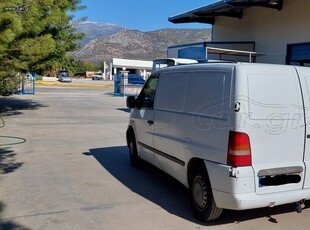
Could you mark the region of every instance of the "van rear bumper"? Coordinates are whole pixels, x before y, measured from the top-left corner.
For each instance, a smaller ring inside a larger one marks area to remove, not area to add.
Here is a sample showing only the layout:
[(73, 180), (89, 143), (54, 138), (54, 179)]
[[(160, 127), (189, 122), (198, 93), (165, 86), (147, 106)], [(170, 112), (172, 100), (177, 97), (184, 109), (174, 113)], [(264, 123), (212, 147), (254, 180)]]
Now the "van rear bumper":
[(232, 167), (226, 165), (208, 161), (205, 161), (206, 167), (210, 181), (215, 202), (219, 208), (237, 210), (241, 210), (275, 206), (280, 205), (297, 202), (301, 200), (310, 200), (310, 188), (301, 189), (297, 189), (286, 187), (287, 188), (282, 187), (283, 191), (277, 191), (264, 194), (257, 194), (255, 188), (255, 176), (253, 168), (251, 166), (247, 167), (241, 167), (233, 169)]
[(302, 189), (298, 190), (285, 192), (274, 193), (270, 194), (258, 195), (255, 193), (251, 193), (235, 194), (227, 193), (215, 190), (213, 190), (213, 194), (216, 199), (215, 201), (217, 206), (220, 208), (235, 210), (241, 210), (258, 208), (267, 207), (271, 207), (291, 203), (297, 202), (303, 200), (310, 200), (310, 189)]

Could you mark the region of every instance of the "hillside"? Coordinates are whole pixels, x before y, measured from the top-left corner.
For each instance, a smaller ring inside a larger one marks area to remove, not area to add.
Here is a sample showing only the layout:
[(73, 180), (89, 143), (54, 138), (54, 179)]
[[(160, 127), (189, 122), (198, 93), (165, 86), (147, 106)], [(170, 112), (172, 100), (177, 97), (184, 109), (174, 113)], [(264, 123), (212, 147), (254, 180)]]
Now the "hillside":
[(102, 23), (86, 21), (84, 22), (74, 23), (73, 26), (76, 30), (79, 33), (83, 33), (87, 36), (79, 42), (83, 45), (87, 45), (90, 41), (95, 39), (104, 37), (112, 35), (119, 32), (120, 31), (126, 29), (124, 28), (114, 24), (108, 23)]
[(211, 29), (165, 29), (147, 32), (143, 32), (135, 30), (128, 30), (124, 29), (114, 34), (96, 39), (92, 40), (80, 50), (73, 53), (73, 55), (76, 59), (83, 60), (87, 60), (96, 63), (103, 61), (108, 61), (114, 58), (123, 58), (145, 60), (153, 60), (157, 58), (165, 58), (166, 56), (168, 46), (175, 45), (193, 43), (207, 41), (211, 40)]

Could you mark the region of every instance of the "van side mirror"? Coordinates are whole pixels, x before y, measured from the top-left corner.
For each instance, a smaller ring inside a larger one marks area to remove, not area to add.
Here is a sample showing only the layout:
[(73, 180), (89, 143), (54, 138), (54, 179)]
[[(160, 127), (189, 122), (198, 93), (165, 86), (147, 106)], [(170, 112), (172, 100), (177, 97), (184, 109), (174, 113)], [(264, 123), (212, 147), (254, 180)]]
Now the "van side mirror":
[(128, 108), (132, 108), (131, 109), (136, 107), (136, 101), (135, 96), (128, 96), (126, 100), (126, 104)]

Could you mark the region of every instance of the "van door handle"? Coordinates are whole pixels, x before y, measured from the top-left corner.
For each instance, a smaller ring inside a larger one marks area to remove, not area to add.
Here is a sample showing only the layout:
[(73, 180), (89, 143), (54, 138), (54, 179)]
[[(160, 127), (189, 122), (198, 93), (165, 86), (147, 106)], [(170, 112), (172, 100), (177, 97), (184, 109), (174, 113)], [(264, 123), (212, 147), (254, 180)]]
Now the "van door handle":
[(308, 135), (305, 137), (310, 138), (310, 134), (306, 134)]
[(148, 120), (147, 122), (149, 125), (153, 125), (154, 123), (154, 121), (153, 120)]

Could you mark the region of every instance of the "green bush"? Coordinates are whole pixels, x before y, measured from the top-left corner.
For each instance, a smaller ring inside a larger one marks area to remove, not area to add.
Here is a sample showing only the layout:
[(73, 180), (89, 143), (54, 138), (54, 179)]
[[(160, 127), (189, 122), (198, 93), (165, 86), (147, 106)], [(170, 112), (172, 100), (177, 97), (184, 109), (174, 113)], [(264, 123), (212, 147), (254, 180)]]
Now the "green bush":
[(37, 74), (35, 74), (35, 80), (42, 80), (42, 76)]
[(0, 74), (0, 95), (8, 95), (12, 94), (15, 90), (18, 90), (21, 81), (17, 74), (13, 74), (3, 75)]

